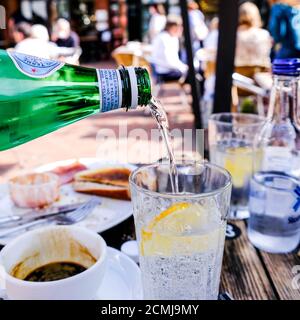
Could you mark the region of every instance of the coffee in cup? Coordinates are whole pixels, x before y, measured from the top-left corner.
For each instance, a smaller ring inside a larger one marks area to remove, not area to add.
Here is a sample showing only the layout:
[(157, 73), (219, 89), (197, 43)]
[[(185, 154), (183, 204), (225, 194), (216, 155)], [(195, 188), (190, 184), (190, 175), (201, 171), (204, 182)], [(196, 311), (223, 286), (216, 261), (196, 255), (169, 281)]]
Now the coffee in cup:
[(4, 274), (7, 294), (10, 299), (62, 299), (66, 300), (79, 299), (94, 299), (101, 284), (104, 275), (106, 263), (106, 246), (105, 242), (101, 236), (84, 228), (74, 227), (55, 226), (31, 231), (17, 238), (8, 244), (0, 253), (0, 262), (4, 268)]

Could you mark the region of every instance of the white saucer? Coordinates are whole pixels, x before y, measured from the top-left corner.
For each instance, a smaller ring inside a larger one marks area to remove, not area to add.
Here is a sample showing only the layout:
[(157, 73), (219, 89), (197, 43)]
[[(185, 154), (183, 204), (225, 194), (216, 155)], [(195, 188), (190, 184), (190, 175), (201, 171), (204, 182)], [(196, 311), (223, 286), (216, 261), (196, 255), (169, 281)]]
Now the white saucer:
[[(102, 283), (97, 295), (96, 300), (142, 300), (142, 292), (141, 273), (139, 268), (135, 262), (120, 251), (110, 247), (108, 247), (107, 254), (107, 269)], [(5, 290), (0, 289), (0, 300), (7, 300), (7, 297), (5, 295)]]
[(120, 251), (110, 247), (108, 247), (108, 253), (107, 270), (97, 296), (96, 300), (142, 300), (142, 290), (141, 275), (140, 270), (136, 263)]

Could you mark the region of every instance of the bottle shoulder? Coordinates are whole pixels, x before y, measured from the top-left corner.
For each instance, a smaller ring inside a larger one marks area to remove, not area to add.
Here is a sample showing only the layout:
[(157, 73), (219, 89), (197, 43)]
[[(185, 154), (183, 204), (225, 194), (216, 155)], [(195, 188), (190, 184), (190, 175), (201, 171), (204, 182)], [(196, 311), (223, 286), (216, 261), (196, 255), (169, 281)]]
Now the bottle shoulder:
[(299, 137), (299, 134), (289, 119), (285, 120), (287, 121), (282, 121), (278, 122), (274, 121), (267, 121), (261, 130), (258, 134), (258, 138), (257, 139), (256, 144), (261, 146), (266, 145), (289, 146), (295, 146), (297, 138)]

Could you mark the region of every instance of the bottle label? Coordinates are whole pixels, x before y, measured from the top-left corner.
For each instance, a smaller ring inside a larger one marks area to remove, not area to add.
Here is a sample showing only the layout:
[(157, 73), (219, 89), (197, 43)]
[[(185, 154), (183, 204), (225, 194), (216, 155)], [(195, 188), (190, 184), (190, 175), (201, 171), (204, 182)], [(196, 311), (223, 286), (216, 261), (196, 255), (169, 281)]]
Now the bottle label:
[(28, 76), (34, 78), (45, 78), (51, 75), (64, 66), (64, 63), (52, 60), (45, 59), (32, 56), (24, 54), (9, 50), (7, 52), (10, 57), (19, 71)]
[(276, 171), (289, 172), (291, 171), (292, 159), (292, 154), (290, 149), (285, 147), (281, 147), (273, 146), (271, 147), (267, 147), (264, 152), (264, 154), (262, 168), (263, 171)]
[(122, 104), (122, 87), (120, 75), (118, 70), (110, 69), (101, 69), (97, 70), (99, 86), (100, 95), (101, 99), (100, 98), (101, 103), (100, 108), (101, 108), (100, 112), (105, 112), (116, 109), (121, 108)]

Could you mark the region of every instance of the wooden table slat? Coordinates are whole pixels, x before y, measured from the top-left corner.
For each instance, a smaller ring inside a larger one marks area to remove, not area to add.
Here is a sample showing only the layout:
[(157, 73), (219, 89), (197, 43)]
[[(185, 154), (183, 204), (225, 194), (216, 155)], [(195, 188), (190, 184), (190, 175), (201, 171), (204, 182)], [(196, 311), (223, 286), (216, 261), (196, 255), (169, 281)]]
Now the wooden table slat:
[[(300, 257), (295, 254), (287, 254), (283, 255), (275, 254), (270, 254), (262, 252), (261, 251), (261, 255), (275, 287), (279, 295), (281, 300), (300, 300), (300, 278), (297, 282), (296, 276), (300, 277)], [(298, 289), (292, 288), (292, 282), (295, 277), (294, 283), (298, 285)], [(294, 275), (292, 271), (294, 266), (299, 266), (296, 271)]]
[(255, 248), (250, 243), (247, 237), (246, 227), (243, 221), (238, 221), (233, 223), (241, 229), (241, 235), (239, 238), (232, 240), (226, 240), (225, 247), (221, 280), (221, 292), (226, 291), (230, 293), (235, 300), (273, 300), (277, 299), (277, 295), (271, 283)]

